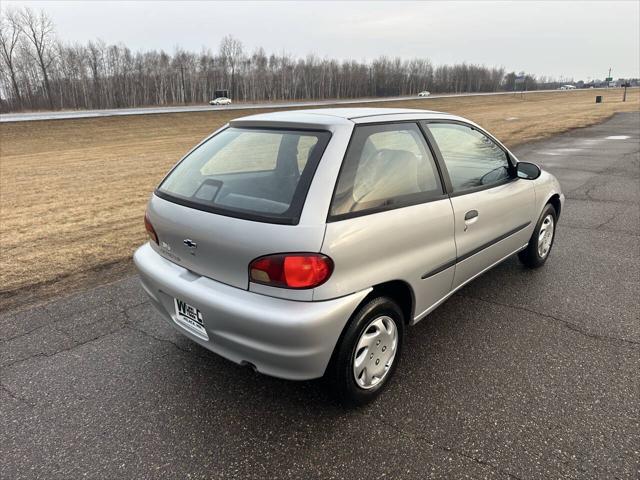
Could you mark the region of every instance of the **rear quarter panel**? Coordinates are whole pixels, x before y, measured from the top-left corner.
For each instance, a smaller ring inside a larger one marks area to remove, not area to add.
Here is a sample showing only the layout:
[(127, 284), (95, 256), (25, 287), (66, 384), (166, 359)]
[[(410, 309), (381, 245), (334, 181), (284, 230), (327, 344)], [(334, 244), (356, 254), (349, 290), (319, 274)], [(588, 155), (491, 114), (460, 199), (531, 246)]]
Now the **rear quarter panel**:
[(315, 289), (314, 300), (322, 300), (346, 295), (388, 281), (400, 280), (410, 284), (415, 300), (414, 312), (423, 311), (449, 292), (453, 278), (453, 266), (426, 279), (421, 279), (425, 273), (435, 270), (456, 258), (453, 218), (450, 199), (445, 199), (328, 223), (321, 252), (334, 259), (335, 268), (332, 276), (327, 283)]

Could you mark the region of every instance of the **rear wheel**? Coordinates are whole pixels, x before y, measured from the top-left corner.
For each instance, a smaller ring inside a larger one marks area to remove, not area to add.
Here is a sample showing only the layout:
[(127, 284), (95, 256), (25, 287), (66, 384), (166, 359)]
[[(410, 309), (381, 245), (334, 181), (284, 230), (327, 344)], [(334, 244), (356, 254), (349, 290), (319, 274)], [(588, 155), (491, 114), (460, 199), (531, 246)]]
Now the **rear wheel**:
[(547, 204), (542, 213), (526, 248), (518, 254), (520, 261), (529, 268), (537, 268), (542, 266), (546, 262), (551, 250), (555, 236), (555, 228), (557, 219), (557, 215), (555, 209), (551, 204)]
[(394, 301), (386, 297), (377, 297), (364, 304), (354, 315), (336, 348), (329, 373), (335, 392), (340, 400), (346, 404), (357, 405), (365, 404), (376, 398), (387, 386), (397, 367), (402, 347), (404, 332), (404, 319), (401, 309)]

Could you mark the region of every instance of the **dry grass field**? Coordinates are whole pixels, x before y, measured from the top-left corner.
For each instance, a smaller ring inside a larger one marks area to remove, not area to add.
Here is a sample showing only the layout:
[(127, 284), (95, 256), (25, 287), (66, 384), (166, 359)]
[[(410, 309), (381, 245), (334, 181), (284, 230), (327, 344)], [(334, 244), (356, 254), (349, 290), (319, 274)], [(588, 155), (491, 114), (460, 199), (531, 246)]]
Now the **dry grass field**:
[[(146, 202), (151, 192), (167, 170), (191, 147), (206, 135), (232, 118), (258, 112), (243, 110), (29, 122), (0, 124), (0, 308), (8, 308), (114, 278), (131, 269), (130, 258), (135, 248), (145, 240), (143, 217)], [(467, 97), (389, 102), (369, 106), (425, 108), (461, 114), (481, 124), (510, 146), (602, 121), (616, 112), (640, 109), (640, 92), (636, 89), (629, 91), (626, 104), (621, 102), (622, 90), (596, 91), (604, 96), (604, 104), (594, 104), (595, 91), (576, 91), (534, 94), (522, 97), (517, 95)]]

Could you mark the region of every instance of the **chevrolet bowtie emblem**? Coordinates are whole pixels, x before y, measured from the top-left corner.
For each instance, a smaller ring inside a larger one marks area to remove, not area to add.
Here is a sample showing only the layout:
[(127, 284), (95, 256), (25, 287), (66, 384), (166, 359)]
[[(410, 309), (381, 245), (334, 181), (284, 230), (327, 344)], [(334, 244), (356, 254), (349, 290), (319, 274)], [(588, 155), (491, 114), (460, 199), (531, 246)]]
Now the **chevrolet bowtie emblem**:
[(185, 245), (191, 249), (193, 249), (197, 248), (197, 243), (193, 241), (190, 239), (186, 239), (182, 241)]

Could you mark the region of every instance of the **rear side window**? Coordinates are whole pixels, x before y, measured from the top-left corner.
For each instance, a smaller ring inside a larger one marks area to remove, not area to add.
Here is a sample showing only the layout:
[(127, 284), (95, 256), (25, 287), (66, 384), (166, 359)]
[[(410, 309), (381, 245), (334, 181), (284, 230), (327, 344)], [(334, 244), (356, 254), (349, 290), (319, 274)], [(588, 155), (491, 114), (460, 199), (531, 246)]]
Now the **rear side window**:
[(199, 209), (233, 216), (277, 223), (297, 224), (311, 179), (330, 137), (330, 132), (271, 129), (228, 128), (206, 141), (194, 150), (169, 173), (156, 192), (162, 198)]
[(495, 142), (481, 132), (464, 125), (445, 123), (427, 123), (427, 127), (432, 134), (441, 153), (451, 180), (454, 192), (461, 192), (503, 183), (511, 178), (510, 171), (510, 166), (507, 155)]
[(443, 192), (435, 162), (420, 130), (415, 123), (399, 123), (356, 127), (343, 163), (336, 187), (329, 216), (337, 220), (355, 213), (359, 214), (418, 203), (442, 196)]

